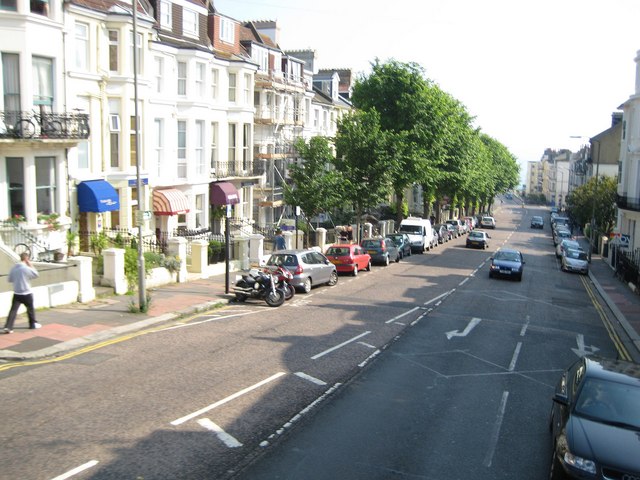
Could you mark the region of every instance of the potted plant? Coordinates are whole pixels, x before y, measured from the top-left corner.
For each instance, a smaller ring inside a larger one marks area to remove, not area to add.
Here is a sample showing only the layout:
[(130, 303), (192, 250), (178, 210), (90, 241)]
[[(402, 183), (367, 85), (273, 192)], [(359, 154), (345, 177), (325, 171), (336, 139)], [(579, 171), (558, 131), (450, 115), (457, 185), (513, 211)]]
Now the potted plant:
[(47, 230), (52, 231), (59, 230), (61, 226), (59, 221), (60, 215), (59, 213), (42, 214), (42, 213), (38, 215), (38, 222), (47, 226)]
[(69, 229), (66, 234), (67, 249), (68, 249), (67, 253), (68, 257), (76, 255), (76, 249), (78, 246), (78, 233), (73, 231), (74, 230)]

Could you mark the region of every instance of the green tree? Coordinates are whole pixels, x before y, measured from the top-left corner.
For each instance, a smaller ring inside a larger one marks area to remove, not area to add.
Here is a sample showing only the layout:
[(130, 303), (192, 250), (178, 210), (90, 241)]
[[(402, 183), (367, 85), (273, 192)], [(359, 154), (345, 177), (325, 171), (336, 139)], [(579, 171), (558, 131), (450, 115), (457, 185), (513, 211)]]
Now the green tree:
[(600, 235), (609, 235), (614, 229), (616, 222), (616, 210), (615, 206), (617, 189), (617, 181), (615, 177), (601, 176), (597, 179), (593, 176), (588, 182), (572, 191), (567, 200), (567, 206), (571, 215), (578, 224), (583, 226), (590, 222), (594, 214), (596, 232)]
[(339, 120), (335, 143), (336, 147), (335, 167), (342, 181), (342, 190), (345, 201), (354, 206), (356, 214), (357, 232), (359, 232), (361, 219), (365, 209), (375, 207), (385, 199), (390, 191), (390, 171), (391, 167), (388, 155), (387, 135), (382, 130), (379, 122), (380, 117), (376, 110), (356, 112), (348, 115)]
[(293, 188), (285, 188), (285, 200), (288, 205), (300, 206), (308, 219), (324, 211), (330, 211), (341, 204), (342, 181), (333, 167), (335, 159), (330, 142), (326, 137), (313, 137), (307, 142), (301, 138), (297, 139), (294, 145), (303, 160), (298, 164), (292, 164), (289, 168), (289, 173), (293, 183)]
[(430, 112), (427, 92), (432, 82), (424, 78), (422, 67), (415, 63), (404, 63), (393, 60), (383, 63), (376, 59), (372, 66), (372, 73), (356, 80), (353, 88), (352, 101), (357, 109), (368, 112), (374, 111), (379, 114), (380, 129), (387, 134), (385, 145), (388, 164), (389, 179), (396, 201), (397, 223), (402, 219), (402, 207), (405, 189), (413, 184), (423, 174), (428, 158), (425, 138), (430, 133), (427, 128)]

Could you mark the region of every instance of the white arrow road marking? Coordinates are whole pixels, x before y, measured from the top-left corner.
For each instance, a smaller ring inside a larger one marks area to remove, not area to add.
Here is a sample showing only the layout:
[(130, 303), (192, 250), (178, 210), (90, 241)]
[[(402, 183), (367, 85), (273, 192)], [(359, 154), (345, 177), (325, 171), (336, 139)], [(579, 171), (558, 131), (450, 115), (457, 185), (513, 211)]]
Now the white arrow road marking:
[(584, 342), (584, 335), (579, 333), (576, 337), (576, 341), (578, 348), (572, 348), (572, 351), (579, 357), (583, 357), (586, 355), (593, 354), (600, 349), (592, 345), (587, 347)]
[(203, 418), (196, 421), (204, 428), (215, 433), (219, 440), (223, 442), (227, 447), (232, 448), (237, 448), (243, 445), (234, 437), (226, 432), (220, 427), (209, 419), (207, 418)]
[(473, 317), (465, 329), (461, 332), (457, 330), (446, 332), (447, 339), (451, 339), (453, 337), (464, 337), (468, 335), (473, 329), (476, 325), (480, 323), (481, 319)]

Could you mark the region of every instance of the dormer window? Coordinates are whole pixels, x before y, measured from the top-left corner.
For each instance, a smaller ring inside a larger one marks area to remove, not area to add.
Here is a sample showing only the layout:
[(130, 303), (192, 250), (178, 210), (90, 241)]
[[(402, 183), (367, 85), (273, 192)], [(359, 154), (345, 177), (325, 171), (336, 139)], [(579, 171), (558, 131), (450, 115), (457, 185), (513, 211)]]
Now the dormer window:
[(183, 32), (187, 35), (198, 37), (199, 33), (198, 22), (198, 16), (197, 12), (185, 8), (183, 11)]
[(233, 44), (235, 40), (235, 26), (234, 22), (229, 19), (225, 18), (220, 18), (220, 39), (224, 42)]
[(171, 2), (164, 0), (160, 1), (160, 18), (161, 28), (171, 30), (172, 28), (172, 7)]

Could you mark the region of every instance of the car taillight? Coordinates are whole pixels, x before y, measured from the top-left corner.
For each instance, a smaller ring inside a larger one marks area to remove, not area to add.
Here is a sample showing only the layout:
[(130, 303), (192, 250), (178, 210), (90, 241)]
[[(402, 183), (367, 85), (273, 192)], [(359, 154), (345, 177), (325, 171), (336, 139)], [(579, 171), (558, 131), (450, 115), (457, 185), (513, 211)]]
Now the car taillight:
[(383, 242), (381, 245), (381, 251), (385, 252), (384, 251), (386, 250), (386, 246)]
[(303, 273), (303, 269), (301, 265), (298, 265), (295, 270), (294, 273), (294, 275), (299, 275)]

